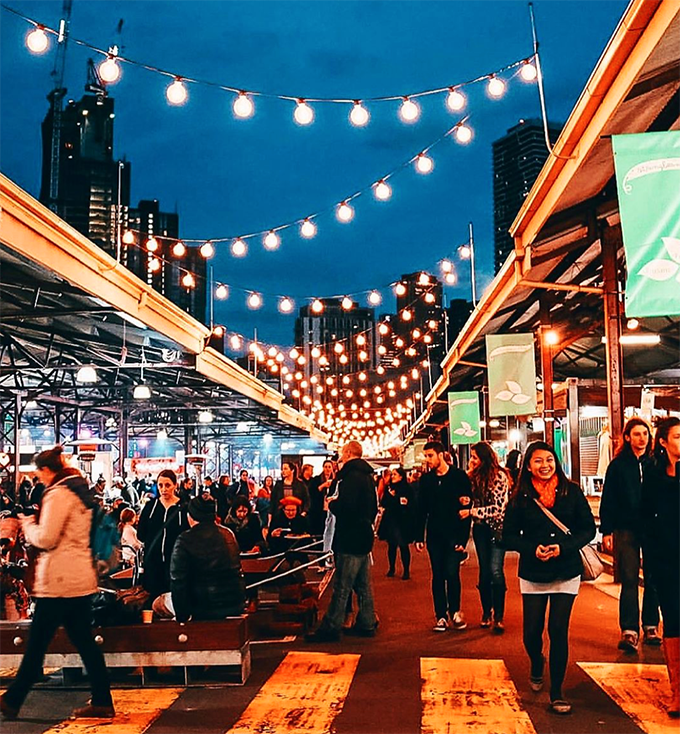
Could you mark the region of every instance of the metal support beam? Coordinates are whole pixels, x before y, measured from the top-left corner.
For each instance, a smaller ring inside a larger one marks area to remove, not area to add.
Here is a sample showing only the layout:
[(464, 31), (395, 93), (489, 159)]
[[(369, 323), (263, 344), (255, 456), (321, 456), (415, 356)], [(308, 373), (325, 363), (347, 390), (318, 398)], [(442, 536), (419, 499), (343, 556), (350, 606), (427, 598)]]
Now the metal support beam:
[(622, 351), (620, 342), (621, 330), (621, 310), (617, 266), (617, 253), (620, 242), (620, 229), (601, 224), (601, 245), (603, 269), (604, 301), (604, 326), (606, 339), (605, 350), (610, 434), (615, 446), (621, 438), (623, 426), (624, 406)]
[(542, 281), (536, 281), (528, 279), (523, 279), (520, 283), (520, 285), (541, 289), (560, 291), (572, 292), (589, 293), (601, 295), (603, 294), (603, 288), (592, 286), (585, 286), (574, 284), (558, 283), (554, 283)]
[(539, 347), (540, 351), (541, 371), (543, 386), (543, 406), (544, 434), (545, 440), (550, 446), (554, 446), (554, 405), (552, 388), (553, 378), (553, 360), (552, 347), (546, 338), (546, 334), (551, 328), (550, 308), (547, 296), (541, 295), (539, 307), (540, 317), (540, 326), (539, 330), (540, 342)]
[(13, 433), (14, 437), (14, 471), (13, 475), (14, 491), (14, 497), (18, 497), (19, 488), (20, 460), (21, 426), (22, 400), (21, 394), (17, 393), (15, 396), (13, 421), (14, 429)]

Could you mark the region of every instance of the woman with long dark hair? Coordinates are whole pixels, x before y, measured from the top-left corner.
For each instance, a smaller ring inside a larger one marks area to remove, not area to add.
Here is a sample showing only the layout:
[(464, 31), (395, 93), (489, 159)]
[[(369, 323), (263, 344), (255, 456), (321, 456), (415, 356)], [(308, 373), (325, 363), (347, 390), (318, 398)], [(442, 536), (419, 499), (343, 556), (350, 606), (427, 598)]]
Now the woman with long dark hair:
[(301, 506), (300, 513), (305, 516), (309, 512), (310, 504), (310, 499), (308, 490), (306, 485), (298, 479), (298, 472), (296, 464), (290, 461), (283, 461), (281, 469), (281, 479), (276, 482), (271, 493), (270, 511), (272, 520), (276, 516), (281, 508), (280, 503), (283, 498), (293, 496), (301, 500)]
[(663, 618), (663, 637), (662, 641), (671, 687), (671, 699), (668, 708), (668, 715), (674, 718), (680, 717), (680, 485), (680, 418), (670, 417), (662, 420), (657, 424), (652, 465), (646, 469), (643, 486), (643, 549), (645, 560), (651, 567)]
[(45, 653), (59, 626), (63, 625), (69, 638), (79, 653), (87, 670), (92, 692), (91, 703), (72, 712), (74, 717), (114, 718), (114, 711), (106, 666), (102, 652), (93, 639), (91, 599), (97, 590), (97, 575), (90, 545), (93, 512), (96, 504), (93, 492), (80, 472), (66, 463), (61, 445), (35, 455), (34, 461), (39, 479), (45, 486), (39, 521), (33, 516), (19, 515), (26, 541), (41, 551), (37, 564), (33, 593), (35, 608), (25, 653), (15, 679), (0, 700), (0, 712), (5, 719), (16, 719), (27, 695), (42, 674)]
[(486, 628), (493, 626), (494, 633), (501, 634), (504, 630), (504, 613), (506, 588), (504, 569), (505, 550), (501, 543), (504, 517), (508, 500), (509, 488), (508, 476), (499, 463), (498, 458), (491, 445), (486, 442), (479, 442), (471, 446), (468, 473), (472, 487), (472, 507), (461, 510), (459, 514), (464, 520), (469, 514), (474, 522), (472, 532), (479, 565), (479, 579), (478, 586), (482, 608), (481, 627)]
[[(544, 664), (543, 641), (548, 605), (549, 613), (548, 620), (550, 688), (550, 710), (557, 714), (569, 714), (572, 707), (563, 697), (562, 689), (568, 658), (568, 636), (571, 611), (580, 586), (582, 567), (579, 549), (595, 538), (595, 523), (589, 505), (580, 487), (566, 477), (554, 449), (545, 442), (537, 441), (528, 446), (519, 476), (517, 490), (507, 509), (504, 522), (503, 543), (507, 549), (519, 551), (519, 578), (523, 607), (523, 640), (531, 662), (530, 685), (534, 693), (542, 690)], [(568, 533), (560, 529), (550, 514), (567, 527)]]
[(403, 468), (398, 467), (391, 470), (389, 480), (385, 487), (380, 503), (384, 510), (379, 526), (378, 537), (388, 542), (388, 558), (389, 568), (386, 576), (391, 577), (395, 576), (396, 555), (399, 548), (403, 570), (402, 578), (407, 581), (410, 577), (410, 564), (411, 558), (409, 544), (415, 541), (416, 508), (413, 489), (407, 480), (406, 473)]

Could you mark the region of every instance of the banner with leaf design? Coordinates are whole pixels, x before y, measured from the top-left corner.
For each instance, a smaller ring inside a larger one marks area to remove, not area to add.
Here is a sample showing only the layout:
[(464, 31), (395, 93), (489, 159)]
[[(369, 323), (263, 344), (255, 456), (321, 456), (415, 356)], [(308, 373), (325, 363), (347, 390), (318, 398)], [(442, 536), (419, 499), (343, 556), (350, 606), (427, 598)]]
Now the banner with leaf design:
[(640, 317), (680, 315), (680, 131), (663, 132), (612, 136), (620, 214), (627, 269), (625, 312), (628, 317)]
[(486, 335), (489, 394), (489, 416), (531, 415), (536, 412), (536, 376), (533, 334), (520, 333), (501, 335)]
[(481, 441), (479, 398), (478, 393), (473, 391), (453, 392), (448, 393), (450, 444), (473, 444)]

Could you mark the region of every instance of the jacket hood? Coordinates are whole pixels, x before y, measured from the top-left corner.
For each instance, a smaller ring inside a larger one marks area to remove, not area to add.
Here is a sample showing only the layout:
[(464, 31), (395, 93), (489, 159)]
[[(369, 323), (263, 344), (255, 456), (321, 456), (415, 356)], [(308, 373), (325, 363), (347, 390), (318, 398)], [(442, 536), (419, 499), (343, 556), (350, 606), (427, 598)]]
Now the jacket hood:
[(64, 486), (77, 495), (88, 510), (92, 508), (96, 505), (94, 488), (91, 488), (83, 475), (76, 469), (68, 467), (56, 474), (53, 482), (49, 488), (57, 486)]
[(347, 462), (338, 473), (338, 477), (342, 478), (351, 473), (357, 472), (363, 474), (371, 475), (375, 472), (372, 466), (362, 458), (356, 458)]

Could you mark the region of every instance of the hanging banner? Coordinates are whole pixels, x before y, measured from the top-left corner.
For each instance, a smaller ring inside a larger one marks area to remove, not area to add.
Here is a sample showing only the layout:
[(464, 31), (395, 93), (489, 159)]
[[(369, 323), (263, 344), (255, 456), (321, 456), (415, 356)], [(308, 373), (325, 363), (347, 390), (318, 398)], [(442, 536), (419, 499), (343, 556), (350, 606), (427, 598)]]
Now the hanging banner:
[(640, 317), (680, 315), (680, 131), (663, 132), (612, 136), (620, 215), (627, 268), (625, 311), (627, 317)]
[(487, 335), (486, 340), (489, 392), (489, 416), (530, 415), (536, 413), (536, 376), (533, 334), (520, 333), (503, 335)]
[(450, 444), (454, 445), (459, 444), (473, 444), (481, 441), (480, 424), (479, 396), (477, 392), (471, 391), (448, 393), (449, 422)]

